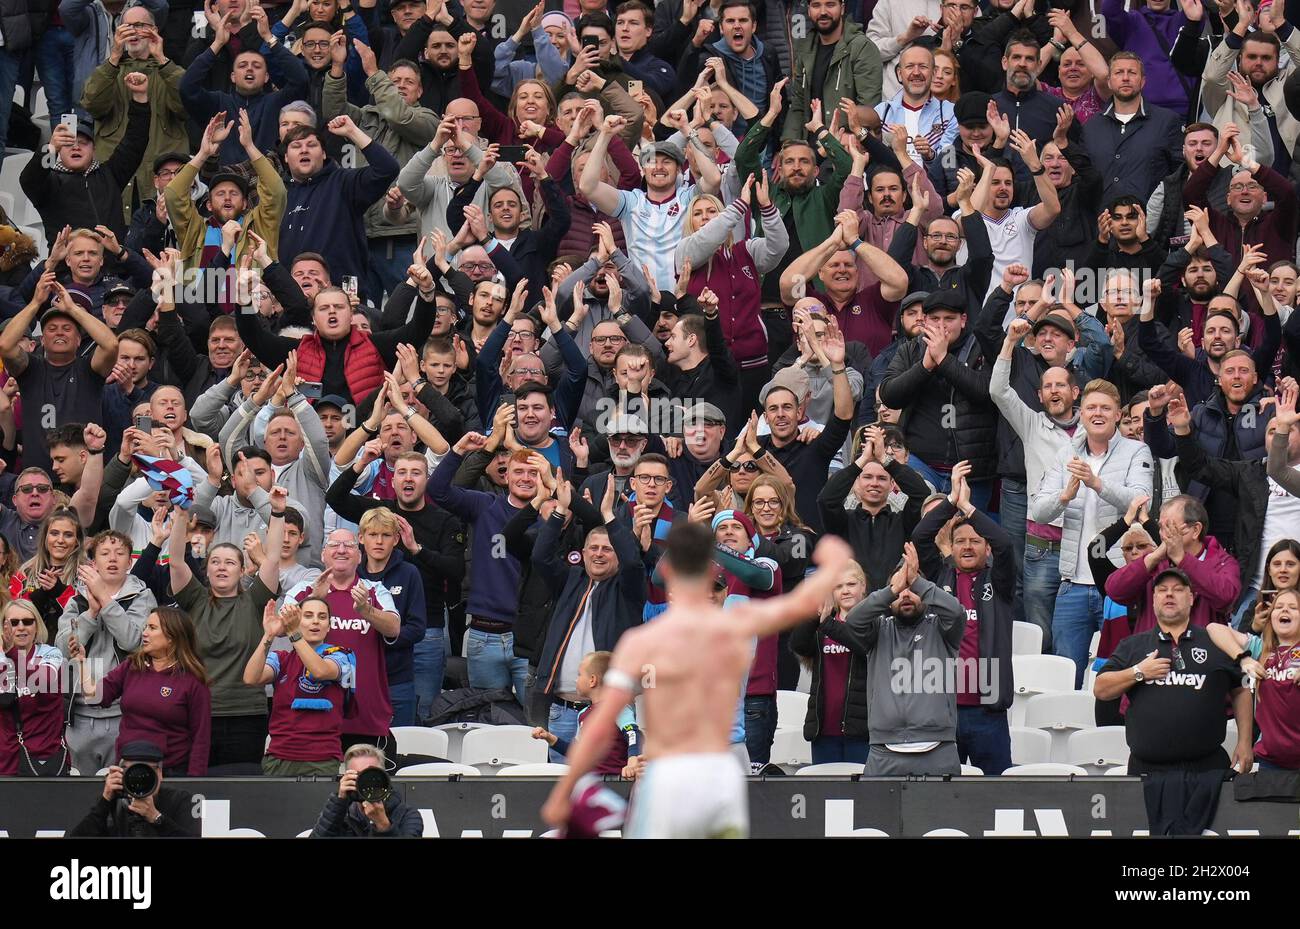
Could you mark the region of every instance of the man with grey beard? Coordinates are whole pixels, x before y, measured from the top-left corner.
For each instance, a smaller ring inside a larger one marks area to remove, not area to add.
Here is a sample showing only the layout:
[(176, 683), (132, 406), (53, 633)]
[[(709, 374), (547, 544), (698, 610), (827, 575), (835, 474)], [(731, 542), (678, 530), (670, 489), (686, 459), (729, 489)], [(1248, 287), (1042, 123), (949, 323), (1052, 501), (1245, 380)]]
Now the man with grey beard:
[(612, 470), (616, 491), (622, 499), (630, 494), (629, 483), (636, 464), (648, 445), (648, 427), (639, 416), (620, 413), (613, 416), (601, 418), (600, 431), (607, 440), (611, 466), (592, 472), (582, 486), (582, 491), (590, 491), (592, 500), (597, 500), (604, 491), (607, 479)]

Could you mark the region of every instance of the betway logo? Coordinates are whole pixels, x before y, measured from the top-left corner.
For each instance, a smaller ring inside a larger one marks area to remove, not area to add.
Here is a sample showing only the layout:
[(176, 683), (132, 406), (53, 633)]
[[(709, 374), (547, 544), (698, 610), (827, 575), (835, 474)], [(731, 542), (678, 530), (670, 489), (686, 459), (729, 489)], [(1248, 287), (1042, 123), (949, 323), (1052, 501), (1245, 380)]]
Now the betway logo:
[(371, 622), (360, 618), (350, 619), (344, 619), (336, 617), (331, 617), (331, 629), (356, 631), (367, 634), (371, 627)]
[[(1058, 808), (1033, 809), (1037, 830), (1026, 827), (1026, 809), (995, 809), (993, 828), (982, 831), (984, 837), (1009, 837), (1070, 836), (1062, 809)], [(854, 828), (854, 801), (846, 799), (826, 799), (825, 804), (825, 837), (888, 837), (888, 833), (878, 829), (866, 827)], [(969, 833), (953, 828), (938, 828), (925, 833), (925, 837), (969, 837)], [(1111, 830), (1095, 829), (1088, 834), (1092, 836), (1111, 836)], [(1133, 836), (1148, 836), (1148, 830), (1133, 830)]]
[(58, 866), (51, 870), (50, 899), (57, 901), (100, 901), (129, 900), (136, 910), (148, 909), (151, 904), (151, 866), (83, 866), (74, 857), (68, 866)]
[(1197, 690), (1201, 689), (1206, 679), (1206, 675), (1186, 673), (1171, 672), (1163, 679), (1150, 681), (1151, 684), (1165, 686), (1190, 686)]

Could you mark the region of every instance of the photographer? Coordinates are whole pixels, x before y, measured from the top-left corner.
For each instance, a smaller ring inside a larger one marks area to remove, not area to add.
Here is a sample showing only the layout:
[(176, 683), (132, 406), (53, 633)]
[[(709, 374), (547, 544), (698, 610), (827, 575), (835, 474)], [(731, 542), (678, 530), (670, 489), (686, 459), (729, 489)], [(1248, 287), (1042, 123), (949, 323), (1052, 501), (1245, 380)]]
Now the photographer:
[(405, 806), (398, 794), (393, 791), (385, 770), (385, 756), (381, 750), (371, 745), (357, 744), (348, 749), (344, 757), (345, 771), (340, 781), (337, 794), (329, 798), (311, 834), (313, 838), (336, 837), (423, 837), (423, 820), (418, 812)]
[(102, 796), (83, 820), (66, 834), (73, 837), (199, 837), (200, 827), (194, 797), (186, 792), (162, 786), (164, 750), (152, 742), (141, 740), (124, 745), (120, 764), (109, 767)]

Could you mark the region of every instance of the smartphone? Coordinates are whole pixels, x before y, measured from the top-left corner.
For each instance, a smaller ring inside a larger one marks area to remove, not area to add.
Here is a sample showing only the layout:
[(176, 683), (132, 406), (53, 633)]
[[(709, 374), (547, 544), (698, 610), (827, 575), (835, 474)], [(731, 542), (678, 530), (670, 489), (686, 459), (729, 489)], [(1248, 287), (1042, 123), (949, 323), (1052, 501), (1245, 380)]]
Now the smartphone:
[(641, 94), (643, 90), (643, 82), (640, 80), (629, 80), (628, 85), (628, 95), (635, 98)]
[(303, 382), (297, 386), (298, 392), (305, 398), (309, 400), (318, 400), (322, 396), (323, 386), (321, 382)]
[(581, 37), (580, 43), (583, 48), (588, 48), (599, 49), (600, 41), (599, 36), (590, 35), (586, 35)]
[(528, 147), (520, 145), (502, 145), (499, 150), (499, 159), (501, 162), (513, 164), (524, 161)]
[(149, 435), (153, 428), (153, 419), (148, 415), (135, 416), (134, 423), (135, 428)]
[(78, 129), (78, 119), (76, 113), (70, 113), (60, 116), (60, 125), (67, 129), (75, 139)]
[(342, 288), (350, 297), (356, 297), (358, 292), (358, 280), (356, 276), (347, 275), (342, 278)]

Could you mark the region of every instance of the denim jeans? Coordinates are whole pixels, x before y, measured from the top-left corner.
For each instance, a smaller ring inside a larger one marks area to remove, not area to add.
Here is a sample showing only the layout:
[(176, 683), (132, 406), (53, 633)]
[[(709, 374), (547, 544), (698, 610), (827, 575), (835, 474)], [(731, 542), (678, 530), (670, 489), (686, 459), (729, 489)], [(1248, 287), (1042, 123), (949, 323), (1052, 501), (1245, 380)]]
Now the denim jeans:
[[(951, 474), (937, 471), (913, 454), (908, 458), (908, 465), (924, 479), (934, 486), (937, 491), (947, 494), (951, 492)], [(983, 511), (987, 512), (991, 498), (993, 485), (991, 480), (971, 481), (971, 502), (974, 507)]]
[(745, 740), (751, 763), (770, 763), (771, 749), (777, 725), (777, 705), (775, 695), (747, 695), (744, 699), (745, 731)]
[(1062, 581), (1058, 593), (1052, 618), (1053, 640), (1053, 653), (1071, 659), (1076, 665), (1074, 689), (1080, 688), (1087, 663), (1089, 646), (1093, 633), (1099, 630), (1103, 619), (1103, 596), (1095, 586), (1078, 584), (1068, 581)]
[(820, 764), (841, 762), (860, 763), (865, 765), (870, 749), (870, 741), (865, 738), (852, 738), (841, 736), (820, 736), (813, 740), (811, 747), (812, 764)]
[[(35, 65), (46, 94), (51, 123), (57, 125), (60, 117), (71, 112), (79, 101), (74, 98), (74, 58), (75, 38), (66, 28), (51, 26), (44, 33), (35, 48)], [(30, 100), (27, 108), (32, 109)]]
[(361, 283), (363, 300), (367, 298), (382, 311), (384, 298), (394, 290), (406, 277), (417, 242), (416, 236), (375, 237), (369, 240), (368, 259), (365, 277)]
[[(3, 153), (7, 140), (10, 115), (21, 62), (18, 58), (0, 46), (0, 159), (4, 158)], [(37, 152), (34, 156), (39, 158), (41, 153)]]
[(416, 697), (414, 680), (397, 684), (389, 684), (390, 701), (393, 709), (392, 726), (414, 726), (416, 722)]
[(1023, 598), (1025, 621), (1036, 625), (1043, 630), (1043, 653), (1052, 654), (1052, 635), (1053, 615), (1057, 594), (1060, 588), (1059, 552), (1047, 550), (1033, 545), (1026, 545), (1023, 566), (1024, 587)]
[[(566, 741), (572, 745), (578, 731), (578, 711), (566, 706), (553, 702), (549, 710), (548, 721), (546, 727), (548, 731)], [(566, 756), (552, 748), (548, 752), (548, 761), (555, 763), (566, 763)]]
[(515, 657), (513, 647), (513, 633), (489, 633), (470, 628), (467, 632), (467, 661), (470, 687), (489, 689), (500, 689), (512, 687), (521, 707), (526, 706), (527, 671), (528, 666), (527, 659)]
[(985, 775), (998, 776), (1012, 765), (1008, 719), (1006, 711), (989, 712), (983, 706), (967, 705), (958, 707), (958, 722), (957, 745), (962, 762), (980, 768)]
[(441, 692), (446, 663), (445, 642), (445, 629), (440, 627), (427, 629), (424, 638), (413, 646), (415, 715), (417, 720), (423, 720), (429, 717), (433, 702)]
[(1026, 485), (1020, 482), (1003, 479), (1001, 486), (1000, 509), (1000, 526), (1011, 536), (1016, 580), (1013, 608), (1013, 621), (1025, 621), (1024, 592), (1024, 571), (1026, 522), (1027, 518), (1027, 500)]

